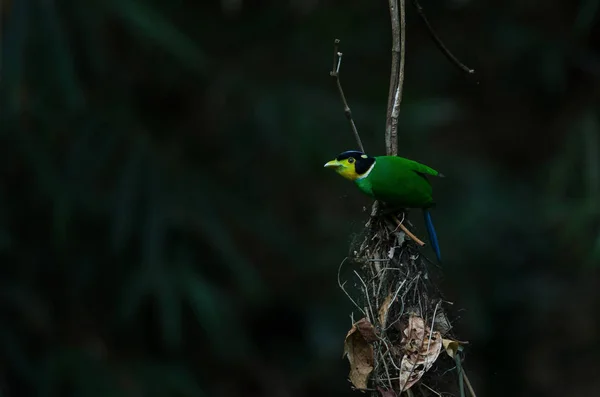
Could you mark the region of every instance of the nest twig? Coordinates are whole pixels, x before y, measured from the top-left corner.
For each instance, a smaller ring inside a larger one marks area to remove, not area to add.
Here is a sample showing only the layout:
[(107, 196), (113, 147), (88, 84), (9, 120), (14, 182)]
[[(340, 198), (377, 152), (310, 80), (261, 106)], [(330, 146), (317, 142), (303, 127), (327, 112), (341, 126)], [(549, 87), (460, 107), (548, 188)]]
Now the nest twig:
[[(389, 217), (371, 217), (363, 234), (356, 236), (351, 248), (351, 254), (344, 260), (343, 264), (354, 267), (351, 277), (355, 280), (354, 286), (355, 292), (353, 298), (346, 287), (347, 282), (340, 282), (340, 286), (372, 325), (377, 335), (377, 340), (372, 343), (374, 362), (369, 389), (393, 391), (399, 394), (402, 388), (399, 382), (401, 377), (400, 363), (405, 353), (404, 348), (406, 341), (405, 331), (410, 317), (415, 316), (422, 318), (427, 325), (430, 343), (435, 330), (445, 339), (452, 339), (451, 324), (444, 308), (451, 302), (445, 301), (435, 282), (439, 276), (436, 266), (428, 266), (428, 261), (419, 251), (418, 245), (406, 236)], [(439, 389), (442, 383), (456, 384), (456, 375), (448, 371), (455, 365), (451, 357), (445, 357), (423, 376), (417, 389), (424, 388)], [(399, 218), (407, 219), (403, 214), (399, 214)], [(448, 391), (448, 387), (442, 387), (443, 391)]]

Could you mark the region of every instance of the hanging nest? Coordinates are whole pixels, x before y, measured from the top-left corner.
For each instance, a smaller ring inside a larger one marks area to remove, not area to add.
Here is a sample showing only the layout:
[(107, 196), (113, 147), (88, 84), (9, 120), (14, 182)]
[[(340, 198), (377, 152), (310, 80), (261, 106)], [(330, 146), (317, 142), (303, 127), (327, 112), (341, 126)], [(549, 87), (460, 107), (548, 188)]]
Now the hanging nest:
[[(392, 216), (372, 216), (366, 225), (363, 233), (355, 237), (351, 247), (351, 254), (340, 264), (340, 275), (343, 267), (346, 273), (353, 269), (346, 282), (339, 279), (339, 285), (352, 301), (360, 313), (361, 319), (352, 319), (352, 326), (344, 341), (344, 353), (351, 366), (349, 378), (355, 389), (374, 392), (386, 397), (397, 395), (404, 392), (409, 395), (435, 395), (442, 391), (464, 396), (464, 375), (460, 362), (461, 345), (452, 334), (452, 327), (445, 310), (451, 303), (445, 300), (436, 285), (440, 277), (440, 267), (427, 259), (419, 250), (417, 244), (406, 236)], [(405, 212), (397, 214), (396, 218), (412, 229)], [(467, 379), (467, 387), (472, 390)]]

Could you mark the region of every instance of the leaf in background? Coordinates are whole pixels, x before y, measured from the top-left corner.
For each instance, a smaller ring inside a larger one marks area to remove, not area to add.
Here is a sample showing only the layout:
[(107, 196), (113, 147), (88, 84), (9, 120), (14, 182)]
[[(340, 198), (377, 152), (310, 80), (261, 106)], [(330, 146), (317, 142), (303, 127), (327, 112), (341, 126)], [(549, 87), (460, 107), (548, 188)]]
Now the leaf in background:
[(528, 25), (521, 24), (511, 18), (491, 27), (493, 34), (494, 47), (508, 56), (518, 58), (529, 52), (538, 45), (541, 39), (539, 31)]
[(221, 305), (213, 292), (214, 287), (195, 274), (192, 269), (184, 265), (186, 267), (180, 272), (179, 283), (187, 299), (190, 303), (200, 325), (210, 334), (212, 334), (220, 331), (222, 327)]
[(8, 109), (8, 113), (18, 113), (21, 109), (21, 101), (22, 91), (24, 84), (24, 67), (26, 55), (27, 37), (29, 29), (30, 9), (30, 0), (21, 0), (13, 2), (8, 16), (4, 35), (0, 30), (0, 110), (4, 113), (5, 109)]
[[(107, 172), (113, 165), (118, 146), (123, 140), (121, 135), (112, 131), (107, 131), (99, 127), (97, 119), (91, 118), (81, 122), (78, 133), (73, 136), (73, 141), (69, 148), (69, 152), (66, 159), (64, 168), (66, 176), (66, 189), (68, 189), (72, 204), (76, 210), (96, 214), (105, 214), (120, 203), (114, 204), (120, 191), (118, 189), (106, 193), (104, 188), (100, 187), (107, 178)], [(105, 194), (110, 198), (105, 200)], [(111, 239), (115, 237), (111, 234)]]
[(239, 323), (238, 318), (230, 307), (228, 297), (220, 292), (217, 288), (204, 280), (201, 276), (197, 275), (189, 265), (183, 265), (179, 280), (179, 284), (183, 294), (196, 316), (196, 320), (204, 330), (212, 348), (218, 356), (224, 359), (235, 359), (247, 353), (248, 345), (243, 327)]
[(7, 219), (7, 210), (9, 209), (8, 204), (6, 200), (6, 193), (4, 187), (0, 185), (0, 253), (10, 248), (12, 243), (12, 238)]
[(258, 299), (263, 295), (264, 287), (260, 278), (252, 263), (247, 260), (240, 252), (240, 248), (235, 245), (228, 231), (221, 220), (218, 216), (213, 205), (208, 200), (205, 188), (209, 189), (214, 186), (197, 176), (189, 185), (191, 202), (191, 212), (195, 219), (195, 223), (206, 240), (212, 244), (218, 254), (222, 257), (224, 264), (230, 267), (233, 276), (236, 280), (239, 288), (246, 294), (248, 299)]
[(585, 166), (585, 176), (587, 180), (587, 192), (589, 200), (593, 203), (596, 210), (600, 209), (600, 126), (596, 109), (588, 109), (582, 116), (580, 124), (584, 141), (584, 146), (586, 159)]
[(23, 334), (18, 334), (12, 329), (5, 326), (7, 324), (3, 324), (0, 328), (0, 354), (3, 358), (3, 365), (5, 365), (16, 373), (18, 377), (27, 382), (34, 382), (36, 375), (34, 367), (27, 356), (24, 348), (26, 344), (20, 339), (23, 338)]
[(402, 104), (404, 113), (398, 126), (405, 131), (414, 131), (409, 136), (414, 135), (418, 136), (423, 133), (427, 133), (431, 129), (447, 125), (458, 120), (461, 114), (462, 110), (460, 105), (455, 98), (430, 97), (404, 103)]
[(131, 273), (130, 278), (126, 283), (125, 281), (121, 295), (120, 303), (118, 311), (120, 319), (125, 322), (129, 322), (133, 320), (143, 301), (150, 293), (152, 286), (152, 282), (151, 275), (142, 271), (138, 268), (134, 268)]
[(594, 20), (597, 16), (598, 9), (600, 8), (600, 0), (580, 0), (580, 4), (574, 24), (574, 29), (577, 35), (582, 36), (587, 36), (590, 32)]
[(158, 362), (139, 362), (141, 363), (127, 365), (128, 368), (133, 368), (133, 374), (137, 382), (141, 387), (143, 396), (154, 396), (158, 397), (169, 396), (201, 397), (206, 395), (196, 381), (194, 376), (183, 366), (167, 364)]
[(179, 59), (179, 61), (195, 70), (205, 72), (207, 65), (207, 60), (206, 56), (197, 43), (194, 43), (187, 35), (182, 32), (171, 22), (162, 15), (159, 11), (134, 0), (111, 0), (105, 3), (110, 9), (124, 20), (132, 30), (156, 42), (167, 52)]
[(193, 397), (201, 397), (207, 395), (200, 387), (196, 381), (194, 376), (183, 366), (169, 366), (164, 373), (165, 380), (172, 394)]
[(597, 231), (597, 236), (595, 240), (593, 248), (591, 253), (589, 262), (594, 266), (600, 266), (600, 231)]
[(142, 234), (143, 238), (142, 247), (142, 254), (143, 272), (148, 273), (148, 277), (152, 280), (152, 287), (153, 296), (160, 312), (161, 325), (165, 342), (168, 347), (173, 348), (179, 347), (181, 342), (181, 300), (176, 288), (176, 280), (172, 269), (167, 268), (165, 262), (166, 234), (167, 230), (166, 207), (168, 203), (168, 192), (163, 171), (157, 163), (146, 167), (146, 221), (143, 226)]
[(572, 128), (576, 133), (568, 134), (564, 139), (564, 149), (551, 166), (551, 172), (548, 178), (550, 200), (547, 204), (546, 215), (552, 222), (559, 222), (562, 226), (561, 234), (567, 239), (573, 241), (579, 241), (591, 248), (586, 262), (595, 263), (598, 253), (597, 243), (600, 239), (600, 231), (596, 226), (596, 220), (600, 218), (600, 140), (598, 136), (600, 132), (598, 117), (594, 108), (589, 108), (580, 113), (574, 120)]
[(55, 93), (52, 96), (53, 102), (57, 102), (58, 94), (63, 94), (66, 106), (69, 110), (81, 108), (84, 104), (84, 95), (81, 89), (80, 84), (76, 75), (73, 56), (70, 50), (70, 45), (62, 27), (59, 15), (53, 0), (45, 0), (39, 2), (41, 7), (36, 7), (41, 22), (38, 26), (39, 32), (45, 41), (44, 50), (48, 52), (48, 58), (44, 63), (44, 69), (49, 67), (54, 73), (53, 79), (56, 79)]
[[(37, 395), (41, 397), (51, 397), (60, 395), (59, 391), (61, 386), (61, 384), (70, 373), (68, 369), (68, 362), (76, 358), (76, 354), (72, 349), (55, 348), (47, 352), (43, 360), (41, 360), (38, 378), (36, 383)], [(74, 372), (71, 376), (77, 376)]]
[(37, 384), (37, 394), (41, 397), (64, 396), (65, 385), (72, 389), (73, 395), (91, 397), (122, 397), (126, 395), (118, 384), (116, 377), (108, 363), (79, 348), (70, 348), (62, 347), (49, 351), (42, 362), (40, 374)]
[(105, 75), (110, 58), (105, 41), (103, 22), (107, 19), (105, 13), (102, 8), (97, 6), (96, 2), (90, 1), (85, 3), (78, 3), (78, 5), (70, 10), (74, 13), (74, 18), (77, 23), (77, 33), (82, 41), (84, 48), (89, 49), (83, 53), (78, 55), (85, 58), (94, 76), (100, 77)]
[(142, 223), (141, 233), (142, 237), (142, 262), (148, 271), (152, 272), (159, 271), (163, 265), (165, 246), (166, 227), (165, 210), (168, 192), (165, 189), (165, 176), (161, 167), (152, 160), (147, 162), (144, 171), (143, 178), (145, 198), (145, 222)]
[(579, 137), (575, 134), (567, 134), (564, 138), (561, 151), (552, 161), (548, 168), (547, 186), (545, 195), (551, 199), (550, 212), (554, 210), (555, 205), (552, 201), (556, 203), (563, 202), (566, 194), (570, 188), (570, 182), (573, 177), (573, 174), (577, 172), (576, 160), (579, 155), (580, 145)]
[(588, 210), (585, 221), (576, 226), (580, 226), (590, 222), (594, 226), (590, 229), (582, 228), (584, 230), (592, 230), (593, 235), (591, 236), (592, 244), (592, 248), (587, 262), (598, 265), (600, 256), (600, 226), (597, 225), (600, 219), (600, 125), (596, 109), (590, 108), (585, 112), (580, 122), (584, 141), (585, 163), (585, 177), (587, 184), (587, 194)]
[[(156, 165), (148, 162), (141, 176), (141, 183), (143, 183), (145, 202), (144, 222), (140, 224), (139, 233), (141, 237), (140, 254), (141, 266), (134, 268), (130, 275), (130, 281), (124, 285), (123, 296), (120, 311), (121, 317), (125, 319), (131, 318), (139, 308), (144, 297), (152, 295), (156, 299), (161, 299), (162, 293), (166, 300), (170, 299), (168, 292), (161, 292), (161, 284), (171, 282), (165, 273), (164, 264), (165, 225), (164, 216), (161, 212), (164, 193), (161, 189), (161, 173)], [(136, 142), (140, 147), (134, 146), (134, 156), (144, 156), (145, 146), (143, 141)], [(170, 326), (166, 325), (162, 327), (166, 334), (170, 332), (166, 329)], [(163, 303), (157, 302), (158, 307), (163, 308)], [(131, 216), (126, 212), (123, 216)], [(161, 321), (166, 320), (161, 317)]]
[[(230, 216), (236, 220), (240, 228), (249, 233), (282, 256), (286, 256), (295, 246), (298, 237), (295, 234), (295, 229), (286, 228), (285, 222), (278, 218), (270, 208), (266, 205), (261, 208), (257, 208), (253, 211), (247, 211), (244, 205), (247, 196), (241, 197), (228, 194), (221, 194), (213, 192), (214, 196), (218, 202), (226, 208)], [(289, 260), (302, 266), (306, 266), (305, 260), (302, 253), (298, 252)], [(260, 224), (260, 228), (255, 226)]]
[(567, 86), (566, 75), (567, 66), (566, 62), (565, 53), (565, 43), (547, 43), (539, 48), (537, 68), (538, 77), (543, 89), (552, 94), (556, 94), (563, 93)]
[(121, 172), (117, 187), (114, 193), (112, 229), (111, 234), (111, 245), (114, 252), (122, 250), (130, 239), (133, 231), (133, 223), (137, 207), (141, 201), (141, 183), (143, 172), (144, 162), (146, 158), (142, 145), (136, 144), (132, 144), (129, 151), (129, 156)]
[(28, 166), (34, 174), (36, 188), (40, 190), (41, 196), (52, 200), (53, 232), (53, 237), (58, 247), (63, 247), (67, 240), (67, 226), (71, 217), (71, 207), (70, 198), (65, 187), (65, 181), (61, 174), (58, 166), (52, 157), (53, 153), (52, 143), (43, 135), (27, 131), (18, 135), (17, 137), (22, 155), (26, 160)]
[(36, 335), (49, 335), (52, 330), (52, 317), (49, 305), (37, 291), (33, 290), (25, 285), (3, 283), (0, 287), (0, 300), (14, 312), (18, 314), (19, 319), (28, 331)]
[(182, 304), (175, 278), (168, 275), (159, 279), (155, 279), (155, 284), (156, 292), (155, 297), (156, 303), (160, 312), (161, 323), (164, 340), (168, 348), (176, 348), (180, 347), (182, 340)]

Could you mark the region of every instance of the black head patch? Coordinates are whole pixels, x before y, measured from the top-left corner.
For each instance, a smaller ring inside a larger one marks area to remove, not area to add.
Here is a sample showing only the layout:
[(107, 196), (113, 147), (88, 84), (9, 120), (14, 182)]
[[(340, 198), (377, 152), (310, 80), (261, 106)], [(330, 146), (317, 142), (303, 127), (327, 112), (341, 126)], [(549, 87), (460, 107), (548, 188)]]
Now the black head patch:
[(360, 158), (365, 155), (364, 153), (359, 151), (358, 151), (351, 150), (340, 153), (335, 159), (339, 161), (347, 159), (351, 157), (355, 159), (356, 160)]
[(351, 151), (346, 151), (339, 154), (335, 159), (339, 161), (351, 158), (355, 159), (355, 170), (358, 175), (362, 175), (362, 174), (366, 173), (373, 164), (375, 162), (375, 158), (371, 157), (360, 151), (350, 150)]

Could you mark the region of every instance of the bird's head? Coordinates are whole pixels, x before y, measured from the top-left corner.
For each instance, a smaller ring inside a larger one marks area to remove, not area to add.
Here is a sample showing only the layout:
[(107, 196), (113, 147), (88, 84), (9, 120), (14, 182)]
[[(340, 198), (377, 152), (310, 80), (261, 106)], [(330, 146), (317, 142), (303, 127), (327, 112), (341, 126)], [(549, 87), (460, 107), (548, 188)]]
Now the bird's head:
[(346, 151), (341, 153), (334, 159), (326, 163), (323, 167), (332, 168), (339, 174), (345, 178), (353, 181), (368, 176), (375, 163), (375, 158), (371, 157), (360, 151)]

